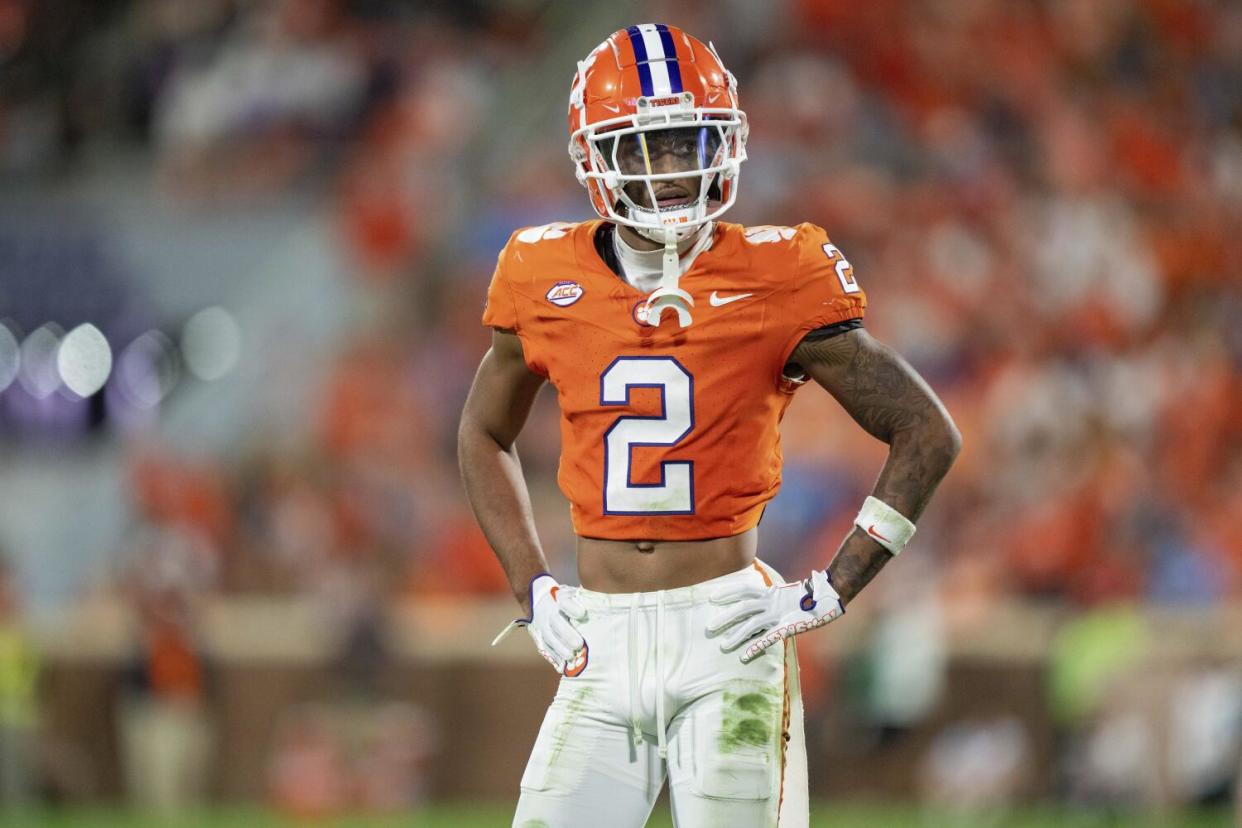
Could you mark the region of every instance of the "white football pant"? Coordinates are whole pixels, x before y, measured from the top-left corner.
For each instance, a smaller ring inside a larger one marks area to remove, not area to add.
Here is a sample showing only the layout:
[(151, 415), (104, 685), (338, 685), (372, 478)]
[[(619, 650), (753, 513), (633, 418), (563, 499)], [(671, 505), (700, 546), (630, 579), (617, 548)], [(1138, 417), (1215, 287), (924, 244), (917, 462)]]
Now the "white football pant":
[(577, 625), (589, 647), (587, 667), (576, 677), (562, 679), (543, 723), (521, 782), (521, 794), (513, 825), (517, 828), (635, 828), (645, 824), (667, 775), (674, 823), (681, 828), (807, 828), (809, 816), (804, 726), (793, 639), (743, 666), (736, 651), (726, 654), (705, 631), (709, 619), (723, 608), (708, 602), (710, 594), (736, 583), (782, 581), (771, 568), (758, 564), (690, 587), (643, 593), (609, 594), (580, 589), (577, 594), (589, 616)]

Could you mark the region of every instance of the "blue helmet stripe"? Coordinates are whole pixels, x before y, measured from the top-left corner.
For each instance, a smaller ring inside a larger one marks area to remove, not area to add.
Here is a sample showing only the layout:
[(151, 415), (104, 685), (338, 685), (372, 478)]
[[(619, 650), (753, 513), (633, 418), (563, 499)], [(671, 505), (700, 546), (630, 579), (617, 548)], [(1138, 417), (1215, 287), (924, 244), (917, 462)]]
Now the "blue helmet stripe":
[(678, 60), (673, 39), (665, 24), (657, 24), (656, 29), (659, 34), (664, 49), (671, 90), (674, 93), (681, 93), (683, 89)]
[[(645, 42), (637, 26), (631, 26), (627, 30), (635, 55), (640, 80), (642, 96), (647, 97), (653, 95), (653, 82)], [(680, 78), (678, 84), (680, 88)]]

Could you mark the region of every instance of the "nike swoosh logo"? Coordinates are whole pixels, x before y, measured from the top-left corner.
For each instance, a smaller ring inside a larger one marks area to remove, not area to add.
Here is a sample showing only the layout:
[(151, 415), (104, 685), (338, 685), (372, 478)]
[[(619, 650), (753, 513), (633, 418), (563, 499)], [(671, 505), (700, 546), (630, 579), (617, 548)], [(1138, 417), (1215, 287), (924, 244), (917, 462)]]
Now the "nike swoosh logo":
[(876, 531), (875, 530), (874, 523), (866, 529), (868, 534), (880, 540), (887, 542), (891, 542), (891, 540), (885, 537)]
[(600, 105), (604, 108), (618, 114), (622, 111), (618, 105), (607, 104), (601, 103)]
[(753, 296), (752, 292), (725, 297), (719, 297), (714, 290), (709, 297), (709, 304), (714, 307), (718, 307)]

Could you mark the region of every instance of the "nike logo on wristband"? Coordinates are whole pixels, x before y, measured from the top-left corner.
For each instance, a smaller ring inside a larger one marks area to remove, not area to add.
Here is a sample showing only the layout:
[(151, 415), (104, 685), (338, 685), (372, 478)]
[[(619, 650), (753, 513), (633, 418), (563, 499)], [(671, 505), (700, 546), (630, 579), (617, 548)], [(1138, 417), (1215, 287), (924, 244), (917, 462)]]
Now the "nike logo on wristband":
[(867, 528), (866, 532), (873, 537), (886, 543), (891, 543), (892, 541), (879, 533), (875, 529), (874, 524), (873, 524)]

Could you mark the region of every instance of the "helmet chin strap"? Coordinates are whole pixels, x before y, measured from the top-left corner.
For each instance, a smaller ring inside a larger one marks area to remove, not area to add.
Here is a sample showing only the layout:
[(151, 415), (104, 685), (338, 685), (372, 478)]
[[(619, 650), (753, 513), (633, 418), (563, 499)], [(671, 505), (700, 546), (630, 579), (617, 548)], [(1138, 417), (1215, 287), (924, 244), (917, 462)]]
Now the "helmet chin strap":
[(664, 228), (664, 246), (662, 258), (662, 276), (659, 287), (649, 295), (644, 306), (645, 318), (649, 325), (656, 326), (660, 324), (664, 310), (671, 308), (676, 312), (680, 327), (686, 328), (693, 322), (688, 307), (694, 307), (693, 298), (685, 291), (679, 288), (680, 271), (678, 245), (679, 238), (674, 228)]

